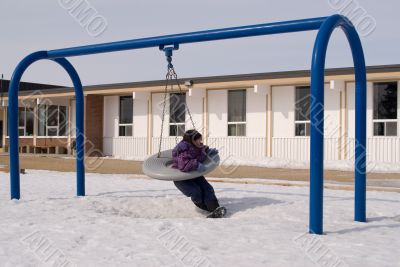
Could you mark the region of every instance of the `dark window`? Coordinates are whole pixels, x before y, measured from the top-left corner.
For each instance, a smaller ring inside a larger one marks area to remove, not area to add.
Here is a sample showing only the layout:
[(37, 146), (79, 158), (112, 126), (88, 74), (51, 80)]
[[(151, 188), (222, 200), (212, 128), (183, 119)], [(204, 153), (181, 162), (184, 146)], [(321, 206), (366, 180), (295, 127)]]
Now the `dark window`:
[(33, 136), (34, 132), (34, 109), (32, 108), (27, 108), (26, 111), (26, 121), (25, 132), (26, 136)]
[(25, 107), (20, 107), (18, 108), (19, 112), (19, 127), (25, 127)]
[(383, 82), (381, 83), (374, 83), (373, 92), (373, 124), (374, 136), (397, 136), (397, 93), (398, 89), (397, 82)]
[(169, 135), (172, 136), (181, 136), (184, 134), (185, 130), (185, 126), (186, 104), (186, 94), (184, 93), (172, 93), (170, 94), (169, 103), (169, 109), (170, 113), (169, 120)]
[(133, 130), (132, 132), (133, 126), (132, 127), (133, 119), (133, 100), (132, 96), (122, 96), (120, 97), (119, 114), (119, 136), (132, 136), (133, 134)]
[(228, 136), (246, 136), (246, 90), (229, 90), (228, 93)]
[(54, 127), (58, 126), (58, 106), (54, 105), (52, 105), (47, 107), (47, 126), (52, 127), (52, 126)]
[(66, 106), (60, 106), (59, 109), (59, 136), (65, 136), (67, 131), (67, 111)]
[(19, 107), (19, 117), (18, 121), (19, 133), (20, 136), (33, 136), (34, 113), (34, 112), (33, 108), (21, 107)]
[[(38, 105), (38, 136), (67, 136), (67, 106), (49, 105)], [(32, 124), (32, 130), (33, 128), (33, 122)], [(27, 125), (27, 129), (29, 128)], [(33, 117), (33, 110), (32, 115)]]
[(310, 86), (300, 86), (295, 88), (295, 136), (309, 136), (310, 134)]
[(131, 124), (133, 120), (133, 98), (130, 96), (121, 96), (120, 99), (120, 113), (119, 120), (120, 124)]

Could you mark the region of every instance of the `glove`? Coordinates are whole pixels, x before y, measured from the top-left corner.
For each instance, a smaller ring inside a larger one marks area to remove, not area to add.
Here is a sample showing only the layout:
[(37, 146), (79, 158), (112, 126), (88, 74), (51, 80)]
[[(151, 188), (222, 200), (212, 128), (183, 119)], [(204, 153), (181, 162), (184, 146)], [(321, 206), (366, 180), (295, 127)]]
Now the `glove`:
[(218, 154), (216, 153), (220, 152), (215, 148), (210, 148), (208, 151), (208, 155)]
[(205, 165), (201, 163), (198, 163), (197, 171), (201, 172), (205, 170)]

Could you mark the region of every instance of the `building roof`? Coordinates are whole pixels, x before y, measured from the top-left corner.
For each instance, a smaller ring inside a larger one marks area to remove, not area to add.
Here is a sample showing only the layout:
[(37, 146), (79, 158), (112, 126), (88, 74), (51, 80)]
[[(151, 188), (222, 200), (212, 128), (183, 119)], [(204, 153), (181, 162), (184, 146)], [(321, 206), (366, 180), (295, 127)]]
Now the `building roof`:
[[(192, 80), (193, 84), (204, 83), (210, 83), (234, 81), (256, 80), (271, 79), (279, 79), (303, 77), (310, 77), (310, 70), (295, 70), (293, 71), (270, 72), (243, 74), (229, 75), (215, 76), (201, 77), (179, 78), (180, 82), (184, 83), (185, 81)], [(127, 83), (108, 84), (85, 86), (85, 89), (92, 89), (100, 90), (98, 89), (123, 88), (129, 88), (148, 87), (164, 85), (166, 80), (154, 80), (152, 81), (133, 82)], [(400, 63), (395, 65), (389, 65), (367, 66), (367, 73), (400, 72)], [(328, 76), (354, 74), (354, 68), (350, 67), (344, 68), (333, 68), (325, 70), (325, 75)]]
[[(190, 80), (193, 81), (194, 87), (198, 84), (230, 82), (257, 80), (286, 79), (293, 78), (310, 77), (310, 70), (295, 70), (293, 71), (267, 72), (261, 73), (240, 74), (232, 75), (213, 76), (203, 77), (194, 77), (180, 78), (179, 80), (182, 84), (186, 81)], [(85, 92), (92, 91), (98, 91), (114, 89), (156, 87), (161, 87), (165, 84), (165, 80), (153, 80), (151, 81), (145, 81), (109, 84), (101, 84), (84, 86)], [(25, 91), (42, 89), (42, 93), (49, 93), (53, 94), (71, 92), (75, 90), (71, 87), (65, 87), (46, 85), (41, 86), (38, 84), (33, 84), (35, 89), (26, 89), (20, 91)], [(367, 66), (367, 74), (387, 73), (396, 72), (400, 73), (400, 64), (394, 64), (392, 65), (385, 65)], [(350, 75), (354, 74), (354, 67), (346, 67), (344, 68), (332, 68), (324, 70), (326, 76), (346, 75)]]
[[(44, 89), (63, 88), (63, 86), (46, 84), (35, 83), (25, 82), (20, 82), (19, 92), (20, 91), (32, 91)], [(8, 93), (8, 90), (10, 82), (9, 80), (0, 80), (0, 94), (4, 94)]]

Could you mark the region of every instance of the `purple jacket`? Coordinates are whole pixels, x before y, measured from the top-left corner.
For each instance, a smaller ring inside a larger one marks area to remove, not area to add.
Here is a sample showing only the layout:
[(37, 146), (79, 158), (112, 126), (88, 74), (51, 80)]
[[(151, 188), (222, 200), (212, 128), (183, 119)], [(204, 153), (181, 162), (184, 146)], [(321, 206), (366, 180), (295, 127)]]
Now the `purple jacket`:
[(207, 154), (208, 146), (203, 146), (199, 148), (192, 144), (182, 140), (182, 141), (178, 143), (172, 152), (173, 159), (173, 163), (172, 167), (176, 168), (184, 172), (189, 172), (197, 169), (199, 163), (205, 161)]

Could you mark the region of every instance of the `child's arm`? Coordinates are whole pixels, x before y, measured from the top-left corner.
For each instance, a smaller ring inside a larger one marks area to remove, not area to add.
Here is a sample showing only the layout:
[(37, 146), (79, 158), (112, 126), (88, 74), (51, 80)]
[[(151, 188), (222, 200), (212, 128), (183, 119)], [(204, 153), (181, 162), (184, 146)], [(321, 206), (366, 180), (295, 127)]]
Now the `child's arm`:
[(207, 156), (207, 155), (209, 148), (208, 146), (204, 146), (201, 148), (201, 152), (200, 154), (197, 158), (198, 162), (204, 162), (206, 160)]

